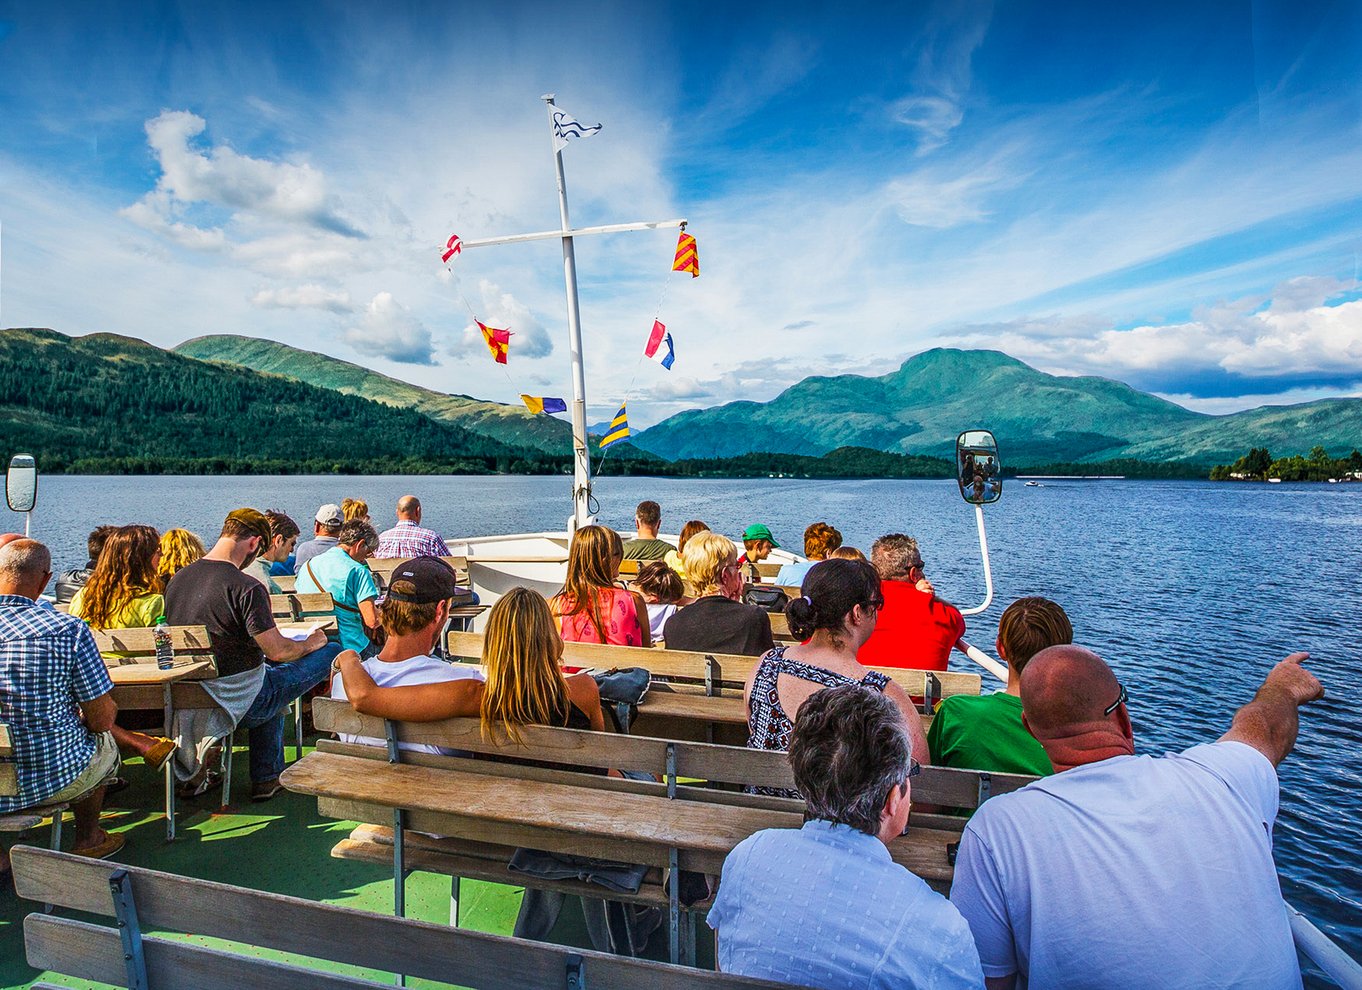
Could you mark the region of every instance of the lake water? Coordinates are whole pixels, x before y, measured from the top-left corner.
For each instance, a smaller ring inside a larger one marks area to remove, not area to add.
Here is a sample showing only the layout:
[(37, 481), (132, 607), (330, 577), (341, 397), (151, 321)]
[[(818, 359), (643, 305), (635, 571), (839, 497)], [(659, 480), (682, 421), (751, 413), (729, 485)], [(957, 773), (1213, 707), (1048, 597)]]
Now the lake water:
[[(992, 652), (998, 617), (1006, 602), (1039, 593), (1065, 605), (1079, 641), (1107, 658), (1129, 690), (1139, 752), (1177, 750), (1219, 736), (1277, 658), (1305, 649), (1329, 696), (1305, 710), (1296, 751), (1281, 769), (1282, 797), (1275, 852), (1287, 898), (1362, 959), (1362, 735), (1355, 703), (1362, 685), (1357, 644), (1359, 614), (1358, 550), (1362, 527), (1362, 485), (1252, 485), (1187, 482), (1052, 482), (1035, 489), (1010, 481), (1000, 502), (986, 509), (996, 589), (994, 606), (969, 620), (968, 639)], [(308, 530), (317, 505), (349, 496), (366, 499), (380, 531), (388, 525), (397, 497), (414, 491), (425, 504), (425, 523), (450, 537), (563, 529), (569, 512), (570, 479), (510, 477), (327, 477), (51, 477), (42, 479), (32, 533), (52, 546), (57, 569), (83, 565), (85, 534), (100, 522), (186, 527), (211, 540), (228, 510), (243, 505), (282, 508)], [(706, 480), (604, 478), (596, 483), (601, 523), (631, 529), (633, 505), (647, 497), (663, 504), (665, 532), (695, 517), (732, 536), (752, 522), (766, 522), (785, 545), (799, 552), (806, 524), (826, 519), (862, 550), (879, 534), (904, 531), (920, 539), (927, 572), (942, 596), (964, 607), (982, 602), (983, 586), (973, 514), (948, 481)], [(0, 527), (22, 532), (23, 519), (0, 508)]]

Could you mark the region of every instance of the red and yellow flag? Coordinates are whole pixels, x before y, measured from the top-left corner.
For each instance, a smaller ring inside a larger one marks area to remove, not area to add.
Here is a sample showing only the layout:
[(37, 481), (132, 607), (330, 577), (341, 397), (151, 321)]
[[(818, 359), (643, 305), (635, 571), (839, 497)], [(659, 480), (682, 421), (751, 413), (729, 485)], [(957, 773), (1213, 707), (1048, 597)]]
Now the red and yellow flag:
[(696, 239), (683, 231), (679, 237), (672, 271), (688, 272), (694, 277), (698, 277), (699, 269)]
[(502, 364), (507, 364), (509, 344), (511, 332), (505, 329), (495, 329), (475, 320), (481, 331), (487, 346), (495, 361)]

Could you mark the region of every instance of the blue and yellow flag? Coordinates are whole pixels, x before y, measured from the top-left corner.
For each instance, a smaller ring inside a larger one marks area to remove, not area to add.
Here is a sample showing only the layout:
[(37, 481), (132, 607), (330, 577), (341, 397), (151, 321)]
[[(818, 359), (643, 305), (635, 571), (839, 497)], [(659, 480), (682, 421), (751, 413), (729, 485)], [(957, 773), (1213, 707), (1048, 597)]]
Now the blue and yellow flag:
[(540, 397), (521, 394), (521, 399), (531, 412), (537, 414), (551, 414), (567, 411), (567, 406), (565, 400), (561, 398), (551, 397)]
[(622, 405), (619, 411), (613, 419), (607, 432), (600, 443), (600, 449), (604, 449), (629, 437), (630, 433), (626, 413), (626, 406)]

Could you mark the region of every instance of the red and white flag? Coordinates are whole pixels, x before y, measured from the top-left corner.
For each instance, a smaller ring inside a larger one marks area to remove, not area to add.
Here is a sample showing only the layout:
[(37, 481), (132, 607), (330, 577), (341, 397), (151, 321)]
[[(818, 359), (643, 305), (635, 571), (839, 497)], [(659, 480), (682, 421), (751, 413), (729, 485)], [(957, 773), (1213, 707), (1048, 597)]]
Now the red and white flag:
[(441, 255), (442, 262), (449, 263), (452, 258), (460, 254), (462, 250), (462, 242), (460, 238), (457, 234), (452, 234), (447, 241), (446, 248)]

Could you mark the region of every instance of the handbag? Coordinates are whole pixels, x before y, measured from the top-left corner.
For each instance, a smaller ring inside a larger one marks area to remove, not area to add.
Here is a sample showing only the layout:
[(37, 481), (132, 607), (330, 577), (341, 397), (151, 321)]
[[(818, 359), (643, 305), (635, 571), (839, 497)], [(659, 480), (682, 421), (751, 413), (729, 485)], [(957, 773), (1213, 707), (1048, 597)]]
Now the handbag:
[(751, 586), (744, 594), (743, 599), (744, 603), (756, 606), (767, 612), (780, 614), (784, 612), (790, 600), (789, 596), (779, 588), (767, 586)]

